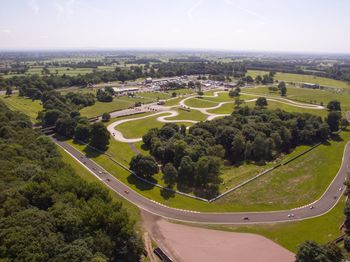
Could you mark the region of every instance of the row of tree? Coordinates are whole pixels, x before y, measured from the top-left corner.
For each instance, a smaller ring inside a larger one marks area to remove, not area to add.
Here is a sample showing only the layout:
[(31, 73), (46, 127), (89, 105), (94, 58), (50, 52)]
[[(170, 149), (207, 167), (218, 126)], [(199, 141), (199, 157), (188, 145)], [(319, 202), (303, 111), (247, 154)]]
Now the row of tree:
[(78, 176), (71, 167), (64, 163), (54, 143), (47, 137), (34, 130), (28, 118), (21, 113), (11, 111), (0, 101), (0, 157), (1, 161), (0, 170), (0, 260), (7, 261), (140, 261), (143, 246), (140, 238), (135, 232), (134, 224), (121, 204), (112, 200), (107, 189), (96, 183), (87, 183)]
[[(79, 110), (82, 106), (91, 104), (94, 100), (94, 97), (90, 94), (70, 93), (63, 95), (55, 91), (50, 91), (48, 92), (44, 92), (41, 98), (44, 110), (39, 113), (37, 118), (44, 127), (49, 127), (54, 126), (56, 132), (60, 135), (67, 137), (74, 137), (77, 141), (88, 143), (92, 146), (101, 150), (106, 150), (109, 143), (110, 134), (102, 123), (97, 123), (91, 124), (87, 118), (81, 116)], [(110, 114), (105, 114), (103, 118), (104, 121), (108, 121), (110, 117)]]

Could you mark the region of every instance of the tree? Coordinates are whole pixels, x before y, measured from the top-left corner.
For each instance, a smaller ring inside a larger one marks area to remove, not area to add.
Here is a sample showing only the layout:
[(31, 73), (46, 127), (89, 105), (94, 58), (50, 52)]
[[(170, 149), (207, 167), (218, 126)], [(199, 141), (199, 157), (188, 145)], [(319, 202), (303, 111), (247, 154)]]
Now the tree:
[(172, 163), (166, 163), (163, 169), (164, 178), (164, 182), (170, 187), (173, 187), (177, 180), (178, 173), (176, 169), (175, 168)]
[(349, 253), (350, 251), (350, 236), (347, 234), (346, 233), (344, 240), (344, 247)]
[(306, 241), (306, 242), (300, 245), (299, 245), (296, 256), (296, 262), (331, 262), (327, 257), (324, 249), (316, 243), (311, 241)]
[(150, 178), (155, 174), (159, 172), (159, 168), (157, 163), (153, 157), (151, 156), (143, 156), (142, 154), (138, 154), (137, 156), (132, 157), (131, 161), (130, 162), (130, 170), (132, 170), (137, 175), (146, 178)]
[(339, 128), (341, 117), (341, 113), (337, 111), (330, 111), (327, 116), (326, 121), (328, 124), (331, 132), (335, 132), (339, 130)]
[(90, 129), (88, 125), (87, 124), (83, 124), (79, 123), (76, 127), (75, 129), (74, 136), (76, 140), (88, 143), (90, 136)]
[(175, 93), (174, 91), (172, 94), (172, 97), (176, 97), (177, 95), (176, 91)]
[(334, 100), (330, 101), (327, 105), (327, 109), (330, 111), (341, 111), (341, 106), (340, 102), (336, 100)]
[(106, 128), (102, 123), (95, 123), (91, 125), (90, 138), (90, 144), (91, 146), (101, 150), (103, 151), (106, 150), (107, 147), (109, 143), (110, 134)]
[(287, 92), (287, 88), (285, 82), (281, 81), (283, 82), (281, 82), (278, 84), (278, 88), (280, 91), (281, 96), (286, 96)]
[(240, 106), (243, 102), (244, 101), (239, 98), (241, 97), (236, 97), (234, 103), (234, 107), (236, 108), (240, 108)]
[(62, 114), (62, 112), (56, 109), (52, 109), (54, 110), (49, 110), (45, 112), (44, 117), (44, 125), (47, 126), (51, 126), (55, 124), (57, 120)]
[(255, 82), (259, 84), (262, 82), (262, 78), (259, 74), (257, 77), (256, 75)]
[(61, 135), (67, 137), (73, 137), (76, 124), (76, 123), (73, 119), (67, 116), (63, 116), (56, 121), (55, 126), (56, 132)]
[(231, 98), (236, 97), (240, 95), (240, 91), (239, 93), (238, 89), (233, 90), (232, 88), (229, 92), (229, 95)]
[(185, 183), (192, 184), (194, 180), (195, 168), (195, 166), (192, 160), (189, 156), (184, 156), (181, 160), (178, 170), (178, 179), (180, 183)]
[(264, 97), (259, 97), (256, 101), (256, 106), (262, 108), (268, 106), (268, 103), (266, 98)]
[(103, 113), (102, 117), (102, 121), (104, 122), (108, 122), (110, 120), (111, 116), (109, 113)]
[(11, 86), (7, 86), (6, 89), (6, 94), (5, 92), (6, 96), (8, 96), (8, 97), (12, 95), (12, 90)]
[(234, 137), (232, 144), (230, 159), (232, 163), (235, 163), (240, 161), (244, 159), (245, 141), (244, 137), (241, 135), (239, 134)]
[(341, 250), (335, 243), (331, 242), (323, 246), (326, 255), (329, 260), (329, 261), (334, 262), (342, 262), (344, 258)]

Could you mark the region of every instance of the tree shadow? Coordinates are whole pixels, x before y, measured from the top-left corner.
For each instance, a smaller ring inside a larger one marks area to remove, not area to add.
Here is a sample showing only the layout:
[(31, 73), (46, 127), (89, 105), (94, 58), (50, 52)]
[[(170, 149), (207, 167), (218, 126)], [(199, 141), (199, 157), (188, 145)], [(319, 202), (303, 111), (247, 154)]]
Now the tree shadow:
[[(139, 179), (133, 174), (131, 172), (127, 178), (128, 183), (129, 183), (136, 186), (138, 190), (145, 191), (153, 189), (155, 186)], [(150, 182), (155, 183), (157, 182), (154, 178), (152, 182), (151, 180)]]
[(162, 197), (166, 200), (169, 200), (170, 198), (174, 198), (176, 193), (174, 191), (165, 189), (163, 189), (165, 188), (161, 189), (160, 193)]
[(331, 137), (332, 140), (338, 142), (340, 142), (345, 141), (343, 139), (339, 134), (339, 133), (335, 134), (332, 134)]
[(86, 146), (83, 150), (84, 154), (85, 152), (86, 157), (91, 158), (95, 158), (105, 153), (102, 153), (104, 152), (98, 151), (88, 146)]
[(177, 186), (178, 191), (180, 191), (184, 193), (189, 193), (193, 191), (193, 189), (187, 185), (183, 183), (178, 183)]

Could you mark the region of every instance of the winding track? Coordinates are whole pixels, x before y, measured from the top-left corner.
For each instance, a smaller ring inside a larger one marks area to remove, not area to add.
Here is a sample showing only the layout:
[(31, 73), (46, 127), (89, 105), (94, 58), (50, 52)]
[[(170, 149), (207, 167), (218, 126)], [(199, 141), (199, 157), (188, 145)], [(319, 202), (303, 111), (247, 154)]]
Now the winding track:
[[(265, 212), (242, 212), (216, 213), (200, 212), (171, 208), (144, 197), (121, 182), (89, 158), (86, 158), (83, 153), (79, 151), (67, 143), (55, 140), (55, 142), (106, 185), (124, 198), (142, 209), (159, 216), (170, 219), (195, 223), (218, 224), (246, 224), (269, 223), (283, 222), (301, 220), (307, 219), (320, 216), (330, 211), (337, 203), (340, 199), (345, 189), (343, 184), (347, 177), (349, 171), (350, 153), (350, 142), (345, 146), (342, 163), (338, 172), (332, 182), (321, 197), (314, 202), (302, 207), (290, 210), (286, 210)], [(119, 124), (157, 115), (168, 113), (170, 115), (157, 117), (157, 120), (162, 122), (167, 121), (181, 122), (178, 120), (167, 120), (166, 118), (177, 116), (178, 112), (170, 110), (166, 110), (150, 115), (137, 118), (120, 120), (115, 122), (108, 127), (110, 132), (118, 132), (113, 128)], [(242, 217), (248, 217), (248, 220), (242, 220)], [(294, 217), (287, 217), (293, 212)], [(131, 140), (127, 139), (128, 143)], [(310, 208), (312, 205), (314, 208)]]
[[(177, 106), (168, 107), (164, 106), (157, 106), (157, 109), (161, 111), (150, 115), (139, 117), (120, 120), (115, 121), (107, 127), (108, 131), (113, 135), (114, 139), (120, 142), (127, 143), (133, 143), (142, 141), (142, 138), (125, 138), (122, 133), (115, 128), (119, 125), (127, 122), (139, 120), (152, 117), (163, 114), (167, 114), (169, 115), (157, 117), (157, 122), (170, 123), (185, 123), (183, 122), (192, 123), (196, 123), (199, 121), (189, 120), (170, 120), (167, 118), (172, 118), (177, 116), (180, 114), (176, 111), (170, 109)], [(178, 103), (182, 107), (187, 108), (198, 111), (207, 116), (207, 120), (209, 121), (214, 119), (220, 117), (228, 116), (230, 114), (216, 114), (207, 111), (212, 110), (219, 108), (223, 105), (231, 103), (235, 103), (233, 101), (221, 102), (209, 101), (217, 104), (215, 106), (204, 108), (192, 107), (185, 104), (187, 100), (197, 97), (193, 95), (183, 99)], [(296, 107), (302, 108), (319, 110), (325, 108), (322, 106), (302, 103), (283, 98), (276, 99), (267, 97), (267, 100), (289, 105)], [(215, 91), (212, 97), (207, 95), (201, 97), (208, 97), (210, 98), (219, 96), (219, 93), (227, 93), (227, 91)], [(255, 102), (258, 98), (252, 98), (254, 99), (247, 100), (244, 102)], [(256, 94), (255, 94), (241, 93), (245, 95), (256, 96), (261, 96)]]

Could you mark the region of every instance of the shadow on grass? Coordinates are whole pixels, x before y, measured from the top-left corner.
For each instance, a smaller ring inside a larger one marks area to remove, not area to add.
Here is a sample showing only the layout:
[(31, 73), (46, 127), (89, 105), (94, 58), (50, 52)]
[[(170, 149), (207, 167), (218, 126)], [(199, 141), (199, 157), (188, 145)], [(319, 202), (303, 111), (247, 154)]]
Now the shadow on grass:
[[(130, 173), (128, 177), (127, 178), (128, 183), (132, 185), (135, 185), (139, 190), (144, 191), (153, 189), (155, 186), (151, 184), (145, 182), (139, 179), (134, 175)], [(153, 180), (149, 182), (156, 183), (158, 182), (154, 179)]]
[(173, 198), (175, 197), (175, 192), (169, 190), (163, 189), (161, 189), (160, 193), (162, 197), (166, 200), (170, 200), (168, 199)]
[[(340, 142), (344, 141), (342, 137), (341, 138), (340, 134), (332, 134), (331, 137), (332, 141), (339, 142)], [(347, 132), (345, 131), (344, 131), (342, 132)]]

